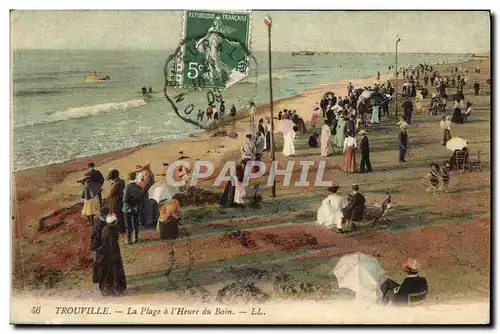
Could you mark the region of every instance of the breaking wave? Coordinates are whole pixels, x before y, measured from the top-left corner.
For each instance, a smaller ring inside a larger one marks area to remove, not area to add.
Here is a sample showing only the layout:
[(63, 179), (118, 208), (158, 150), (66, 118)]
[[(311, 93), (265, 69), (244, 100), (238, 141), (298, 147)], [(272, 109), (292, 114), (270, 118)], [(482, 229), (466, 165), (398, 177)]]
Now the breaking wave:
[(143, 99), (137, 99), (128, 101), (116, 103), (106, 103), (80, 107), (65, 109), (67, 110), (55, 112), (50, 114), (45, 118), (28, 124), (24, 124), (19, 127), (24, 127), (37, 125), (54, 123), (72, 119), (86, 118), (92, 116), (103, 113), (120, 110), (125, 110), (144, 106), (148, 103)]

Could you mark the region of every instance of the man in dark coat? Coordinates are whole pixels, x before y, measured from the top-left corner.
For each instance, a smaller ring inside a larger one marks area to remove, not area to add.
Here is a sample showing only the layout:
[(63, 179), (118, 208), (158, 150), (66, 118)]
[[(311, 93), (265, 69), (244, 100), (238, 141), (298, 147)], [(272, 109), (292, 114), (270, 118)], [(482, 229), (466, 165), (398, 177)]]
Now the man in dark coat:
[(265, 129), (263, 125), (264, 123), (264, 119), (260, 119), (259, 121), (258, 128), (258, 133), (262, 135), (263, 136), (265, 136)]
[(115, 169), (108, 174), (107, 178), (111, 183), (111, 187), (110, 192), (108, 196), (105, 200), (106, 204), (110, 211), (117, 216), (117, 222), (120, 233), (124, 233), (126, 229), (125, 230), (125, 225), (123, 211), (123, 197), (125, 186), (125, 181), (119, 177), (119, 171)]
[(359, 191), (359, 187), (356, 183), (352, 185), (353, 192), (348, 198), (348, 204), (343, 210), (344, 217), (351, 223), (352, 229), (357, 227), (354, 222), (358, 222), (363, 220), (365, 207), (365, 198)]
[(372, 168), (370, 160), (370, 154), (369, 141), (365, 130), (361, 130), (359, 133), (361, 136), (360, 144), (361, 156), (361, 162), (360, 169), (361, 173), (365, 173), (365, 166), (367, 171), (371, 173), (372, 172)]
[(401, 285), (390, 279), (388, 279), (381, 284), (380, 289), (382, 293), (382, 304), (388, 304), (390, 300), (393, 305), (400, 306), (407, 305), (410, 300), (415, 301), (421, 301), (426, 298), (428, 291), (428, 284), (426, 278), (418, 276), (418, 266), (416, 260), (410, 258), (403, 267), (407, 275), (402, 284)]
[(413, 102), (408, 98), (403, 102), (402, 107), (404, 111), (404, 117), (406, 122), (411, 125), (411, 122), (413, 110)]
[(119, 235), (116, 223), (116, 215), (108, 215), (106, 218), (106, 225), (102, 228), (101, 243), (101, 248), (96, 257), (98, 272), (99, 288), (103, 296), (114, 296), (119, 295), (126, 290), (127, 286), (119, 244), (118, 245)]
[(91, 161), (88, 165), (89, 170), (84, 174), (84, 177), (88, 176), (89, 178), (90, 176), (91, 181), (97, 183), (99, 186), (99, 191), (98, 195), (99, 197), (100, 205), (102, 205), (102, 187), (104, 183), (105, 180), (103, 174), (99, 171), (95, 169), (95, 163)]
[(355, 117), (351, 115), (346, 123), (345, 128), (345, 133), (347, 136), (347, 134), (350, 130), (350, 134), (351, 132), (352, 136), (355, 136)]
[(398, 140), (399, 158), (399, 162), (406, 162), (405, 159), (406, 154), (408, 146), (408, 135), (406, 131), (406, 124), (403, 123), (400, 127), (401, 131), (398, 136)]
[(139, 216), (141, 205), (144, 201), (144, 194), (142, 189), (136, 182), (136, 173), (132, 171), (129, 175), (129, 183), (126, 187), (124, 192), (123, 201), (123, 210), (127, 233), (127, 244), (132, 244), (132, 229), (135, 233), (135, 242), (138, 242), (139, 236)]
[(329, 122), (329, 124), (334, 124), (335, 117), (335, 113), (333, 109), (331, 108), (326, 111), (326, 117)]
[[(219, 204), (223, 207), (227, 207), (238, 206), (235, 202), (236, 180), (228, 180), (223, 193), (220, 199)], [(245, 165), (244, 159), (241, 163), (236, 166), (236, 177), (239, 182), (243, 182), (244, 179)]]
[(326, 117), (326, 108), (328, 104), (328, 100), (326, 98), (322, 98), (320, 102), (320, 107), (322, 111), (323, 115), (323, 117)]
[(476, 81), (474, 81), (474, 88), (475, 96), (478, 96), (479, 94), (480, 86), (478, 82)]
[(102, 246), (102, 231), (106, 223), (106, 218), (110, 211), (108, 208), (102, 208), (99, 216), (94, 219), (92, 232), (91, 239), (91, 245), (90, 250), (93, 255), (93, 264), (92, 283), (99, 283), (98, 266), (96, 261), (97, 255), (101, 250)]

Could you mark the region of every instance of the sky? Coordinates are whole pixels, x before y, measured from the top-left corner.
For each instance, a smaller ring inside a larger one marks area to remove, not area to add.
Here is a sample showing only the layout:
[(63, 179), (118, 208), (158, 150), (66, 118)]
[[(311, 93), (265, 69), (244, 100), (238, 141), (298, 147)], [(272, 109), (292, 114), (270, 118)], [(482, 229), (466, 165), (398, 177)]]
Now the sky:
[[(272, 45), (274, 51), (297, 51), (301, 50), (343, 52), (394, 52), (396, 36), (400, 36), (401, 40), (397, 50), (404, 53), (420, 52), (425, 53), (469, 53), (490, 51), (490, 20), (489, 13), (485, 11), (456, 11), (440, 12), (418, 11), (360, 11), (356, 12), (336, 11), (278, 11), (252, 11), (251, 28), (251, 50), (258, 51), (268, 50), (267, 27), (263, 22), (265, 16), (270, 14), (273, 20), (272, 33)], [(25, 48), (32, 49), (139, 49), (143, 50), (175, 48), (181, 40), (183, 11), (13, 11), (11, 15), (11, 41), (13, 49)]]

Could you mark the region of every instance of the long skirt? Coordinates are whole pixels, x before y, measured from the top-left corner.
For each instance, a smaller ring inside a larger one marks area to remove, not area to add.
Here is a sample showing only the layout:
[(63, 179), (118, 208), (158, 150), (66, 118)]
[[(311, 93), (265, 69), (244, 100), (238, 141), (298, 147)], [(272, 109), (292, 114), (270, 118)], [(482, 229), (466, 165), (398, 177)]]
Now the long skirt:
[(451, 139), (451, 133), (449, 129), (444, 129), (443, 134), (443, 141), (442, 145), (445, 146), (448, 140)]
[(311, 124), (312, 128), (315, 128), (317, 124), (319, 116), (318, 114), (314, 112), (312, 115), (311, 120)]
[(84, 200), (84, 204), (83, 207), (82, 212), (81, 212), (83, 216), (91, 216), (98, 215), (100, 212), (100, 205), (99, 198), (96, 194), (92, 199), (88, 200)]
[(321, 156), (323, 157), (327, 157), (329, 154), (333, 152), (333, 148), (332, 143), (330, 138), (323, 141), (321, 141)]
[(350, 147), (348, 148), (347, 148), (344, 154), (341, 164), (341, 169), (346, 172), (349, 173), (356, 173), (356, 160), (355, 149), (354, 147)]
[(379, 106), (375, 106), (372, 111), (371, 118), (371, 123), (378, 123), (380, 122), (379, 117)]
[(266, 132), (265, 138), (266, 140), (266, 144), (265, 149), (266, 151), (271, 150), (271, 134), (270, 132)]
[(284, 140), (283, 153), (285, 157), (287, 157), (295, 154), (294, 139), (294, 134), (290, 132), (284, 134)]
[(219, 202), (220, 206), (230, 206), (234, 205), (235, 195), (235, 186), (232, 185), (231, 181), (228, 181), (226, 185), (223, 193)]
[(235, 190), (234, 201), (236, 204), (245, 204), (245, 202), (243, 198), (245, 195), (246, 194), (245, 187), (243, 184), (239, 184), (235, 186)]
[(98, 255), (98, 272), (99, 288), (103, 296), (112, 295), (116, 295), (120, 294), (126, 290), (127, 286), (121, 255), (117, 254), (112, 254), (114, 255), (108, 256)]

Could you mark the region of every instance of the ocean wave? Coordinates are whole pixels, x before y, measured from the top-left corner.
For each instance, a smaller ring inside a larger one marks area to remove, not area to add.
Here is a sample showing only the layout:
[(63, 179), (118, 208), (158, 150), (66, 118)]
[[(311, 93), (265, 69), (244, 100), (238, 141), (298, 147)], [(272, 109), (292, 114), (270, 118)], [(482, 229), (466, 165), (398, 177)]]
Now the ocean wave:
[(62, 93), (62, 90), (54, 89), (43, 89), (41, 90), (22, 90), (14, 93), (14, 96), (25, 97), (35, 96), (42, 95), (54, 95)]
[(144, 106), (148, 103), (143, 99), (138, 99), (129, 101), (114, 103), (116, 102), (109, 103), (97, 104), (95, 105), (71, 108), (65, 110), (52, 113), (44, 119), (36, 120), (34, 122), (17, 127), (18, 128), (44, 124), (49, 124), (63, 121), (72, 119), (76, 119), (88, 117), (103, 113), (119, 110), (125, 110)]

